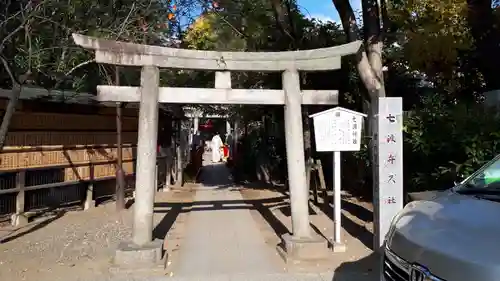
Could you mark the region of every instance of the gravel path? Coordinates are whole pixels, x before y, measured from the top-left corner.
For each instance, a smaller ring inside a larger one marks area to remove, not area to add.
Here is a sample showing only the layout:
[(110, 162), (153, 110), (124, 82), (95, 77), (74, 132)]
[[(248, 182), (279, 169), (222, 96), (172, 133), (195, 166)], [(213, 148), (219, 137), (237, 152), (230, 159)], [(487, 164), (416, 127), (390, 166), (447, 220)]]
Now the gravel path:
[(351, 273), (347, 274), (341, 273), (326, 272), (324, 273), (280, 273), (268, 274), (248, 273), (242, 274), (220, 275), (187, 276), (159, 277), (142, 278), (140, 277), (130, 277), (114, 279), (99, 279), (95, 281), (202, 281), (200, 280), (207, 281), (379, 281), (381, 280), (371, 276), (360, 274)]
[(105, 270), (117, 244), (123, 239), (130, 237), (131, 233), (131, 210), (119, 214), (114, 211), (114, 205), (109, 204), (95, 209), (84, 212), (79, 211), (66, 213), (58, 218), (56, 214), (34, 223), (27, 227), (11, 233), (5, 231), (1, 234), (5, 242), (0, 245), (0, 280), (55, 280), (62, 272), (78, 270), (91, 272), (96, 270), (101, 271)]
[[(96, 280), (97, 276), (109, 278), (121, 274), (114, 271), (110, 273), (111, 260), (120, 241), (130, 239), (132, 232), (133, 207), (117, 214), (114, 204), (110, 203), (87, 211), (74, 211), (48, 216), (16, 231), (9, 228), (0, 228), (0, 240), (4, 241), (0, 245), (0, 280), (53, 281)], [(157, 201), (180, 201), (174, 197), (180, 197), (175, 193), (157, 193)], [(167, 213), (168, 208), (159, 208), (163, 211), (154, 214), (154, 224), (158, 224)]]

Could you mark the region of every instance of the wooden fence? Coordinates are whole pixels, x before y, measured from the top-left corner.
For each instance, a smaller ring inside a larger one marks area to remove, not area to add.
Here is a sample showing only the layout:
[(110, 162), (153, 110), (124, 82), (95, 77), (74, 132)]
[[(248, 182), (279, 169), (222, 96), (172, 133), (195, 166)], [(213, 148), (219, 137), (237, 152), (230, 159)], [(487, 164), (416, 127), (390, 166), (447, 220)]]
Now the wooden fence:
[[(95, 204), (95, 200), (113, 195), (115, 188), (115, 177), (117, 166), (117, 151), (116, 108), (90, 105), (63, 104), (21, 100), (16, 112), (12, 119), (4, 148), (0, 154), (0, 215), (12, 215), (13, 222), (18, 225), (26, 222), (29, 212), (55, 205), (83, 202), (87, 209)], [(127, 185), (131, 187), (135, 164), (138, 119), (136, 109), (123, 109), (122, 126), (122, 150), (123, 168), (127, 181)], [(6, 102), (0, 99), (0, 110), (5, 109)]]

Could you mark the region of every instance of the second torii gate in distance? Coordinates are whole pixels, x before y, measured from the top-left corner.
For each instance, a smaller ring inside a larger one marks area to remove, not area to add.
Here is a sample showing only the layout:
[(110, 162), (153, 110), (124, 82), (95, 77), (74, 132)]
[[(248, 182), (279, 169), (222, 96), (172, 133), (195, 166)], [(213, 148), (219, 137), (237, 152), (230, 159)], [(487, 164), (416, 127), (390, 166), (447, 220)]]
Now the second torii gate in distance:
[[(153, 263), (158, 260), (161, 242), (152, 241), (155, 186), (156, 144), (158, 128), (158, 103), (197, 104), (241, 104), (284, 105), (287, 160), (292, 222), (292, 235), (287, 234), (283, 236), (283, 252), (286, 259), (292, 261), (316, 258), (327, 248), (327, 241), (313, 233), (310, 226), (309, 215), (309, 192), (306, 181), (303, 134), (302, 105), (325, 104), (333, 105), (338, 103), (338, 90), (301, 90), (300, 86), (299, 71), (327, 71), (341, 68), (341, 56), (355, 54), (361, 46), (360, 41), (334, 47), (310, 50), (281, 52), (225, 52), (178, 49), (105, 40), (77, 34), (73, 34), (74, 42), (84, 48), (94, 50), (97, 63), (142, 67), (140, 87), (112, 86), (98, 86), (98, 100), (118, 102), (140, 102), (139, 126), (137, 151), (136, 200), (134, 208), (134, 224), (132, 241), (123, 244), (117, 252), (115, 262), (132, 264)], [(216, 71), (215, 80), (215, 88), (187, 88), (159, 87), (159, 67), (167, 68)], [(231, 89), (231, 71), (282, 72), (283, 90), (257, 89)]]

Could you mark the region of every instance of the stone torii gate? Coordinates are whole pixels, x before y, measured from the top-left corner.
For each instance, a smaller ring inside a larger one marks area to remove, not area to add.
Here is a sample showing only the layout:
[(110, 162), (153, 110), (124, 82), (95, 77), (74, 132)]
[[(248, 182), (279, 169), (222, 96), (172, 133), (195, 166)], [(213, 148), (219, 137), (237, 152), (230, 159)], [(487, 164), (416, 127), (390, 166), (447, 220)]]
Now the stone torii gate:
[[(157, 262), (161, 255), (161, 241), (153, 241), (153, 213), (155, 190), (156, 144), (158, 128), (158, 103), (197, 104), (243, 104), (284, 105), (287, 162), (292, 222), (292, 234), (282, 237), (287, 259), (294, 260), (306, 259), (317, 256), (317, 250), (326, 248), (326, 241), (313, 235), (309, 220), (309, 192), (306, 182), (302, 116), (302, 105), (323, 104), (338, 104), (338, 90), (300, 90), (299, 71), (327, 71), (341, 68), (341, 56), (355, 54), (361, 46), (360, 41), (334, 47), (300, 51), (274, 52), (223, 52), (180, 49), (105, 40), (73, 33), (73, 38), (76, 44), (86, 49), (95, 50), (95, 62), (125, 66), (142, 66), (140, 87), (112, 86), (102, 85), (97, 87), (98, 100), (118, 102), (140, 102), (140, 107), (137, 150), (136, 199), (134, 210), (134, 221), (132, 242), (122, 243), (115, 258), (115, 263), (140, 264)], [(167, 68), (216, 71), (215, 80), (215, 88), (180, 88), (159, 86), (159, 67)], [(257, 89), (231, 89), (231, 71), (282, 72), (283, 90)]]

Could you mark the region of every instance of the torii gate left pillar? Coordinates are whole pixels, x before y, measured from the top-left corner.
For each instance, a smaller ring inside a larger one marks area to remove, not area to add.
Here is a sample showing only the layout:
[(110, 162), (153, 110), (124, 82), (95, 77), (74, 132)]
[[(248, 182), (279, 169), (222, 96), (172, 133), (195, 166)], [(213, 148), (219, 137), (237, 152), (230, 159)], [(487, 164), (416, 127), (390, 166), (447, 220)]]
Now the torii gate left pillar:
[[(294, 262), (320, 258), (326, 251), (327, 241), (314, 234), (309, 225), (309, 193), (306, 182), (301, 104), (337, 104), (338, 92), (334, 90), (321, 91), (300, 89), (299, 71), (316, 71), (336, 69), (340, 68), (342, 56), (356, 53), (361, 45), (359, 41), (335, 47), (303, 51), (257, 53), (243, 52), (223, 52), (186, 50), (111, 41), (74, 34), (73, 38), (77, 44), (85, 48), (95, 50), (96, 62), (128, 66), (142, 66), (141, 88), (117, 86), (98, 86), (98, 99), (102, 101), (127, 102), (140, 102), (140, 115), (136, 186), (136, 204), (134, 208), (134, 224), (132, 241), (122, 243), (115, 257), (115, 263), (134, 266), (158, 263), (161, 258), (161, 241), (152, 241), (153, 217), (155, 186), (156, 141), (158, 110), (157, 102), (187, 104), (251, 104), (284, 105), (288, 175), (292, 220), (292, 234), (283, 235), (283, 247), (278, 248), (286, 261)], [(159, 67), (186, 69), (213, 70), (220, 72), (216, 76), (215, 89), (159, 87)], [(231, 89), (230, 73), (227, 71), (273, 71), (282, 73), (283, 90), (243, 89)]]
[(138, 154), (137, 159), (137, 166), (142, 169), (136, 174), (136, 194), (140, 195), (137, 199), (134, 206), (133, 243), (136, 245), (143, 245), (152, 240), (153, 222), (153, 211), (150, 206), (154, 206), (154, 201), (156, 188), (150, 188), (156, 186), (156, 166), (157, 152), (158, 120), (159, 108), (158, 104), (159, 88), (159, 71), (158, 67), (152, 66), (144, 66), (141, 73), (141, 87), (138, 136), (137, 150)]

